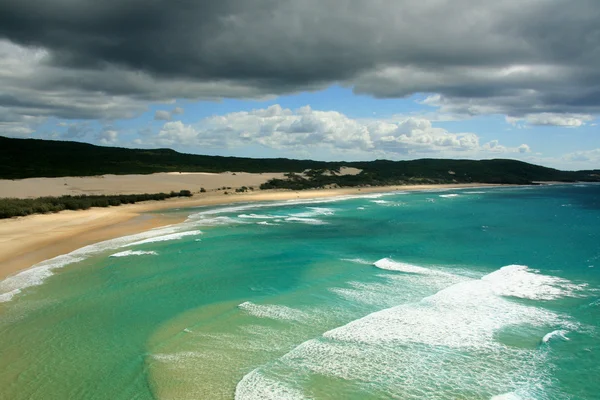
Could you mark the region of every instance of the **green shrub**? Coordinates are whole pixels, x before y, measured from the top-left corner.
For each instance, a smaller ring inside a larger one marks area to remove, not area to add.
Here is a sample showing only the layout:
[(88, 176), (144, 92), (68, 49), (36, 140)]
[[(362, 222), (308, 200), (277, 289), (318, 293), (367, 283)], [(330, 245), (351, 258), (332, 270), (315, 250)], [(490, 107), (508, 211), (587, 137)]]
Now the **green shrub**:
[(178, 192), (149, 194), (117, 195), (107, 195), (109, 196), (95, 195), (88, 196), (86, 195), (72, 196), (68, 195), (59, 197), (43, 197), (32, 199), (0, 198), (0, 219), (36, 214), (51, 213), (66, 210), (77, 210), (88, 209), (92, 207), (99, 207), (118, 206), (122, 204), (131, 204), (142, 201), (155, 200), (163, 200), (172, 197), (189, 197), (193, 194), (188, 190), (182, 190)]

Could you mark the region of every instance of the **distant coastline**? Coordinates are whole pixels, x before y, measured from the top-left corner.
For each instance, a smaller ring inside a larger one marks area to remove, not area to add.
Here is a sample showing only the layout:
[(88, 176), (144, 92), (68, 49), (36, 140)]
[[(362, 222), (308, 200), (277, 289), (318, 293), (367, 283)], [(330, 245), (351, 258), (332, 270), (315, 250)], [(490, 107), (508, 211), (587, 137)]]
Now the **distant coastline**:
[(233, 203), (276, 201), (299, 199), (307, 199), (397, 191), (410, 191), (505, 186), (493, 184), (470, 183), (464, 184), (410, 185), (398, 185), (377, 187), (322, 189), (314, 189), (298, 191), (282, 190), (259, 190), (243, 193), (229, 193), (225, 196), (224, 191), (212, 191), (189, 198), (175, 198), (159, 201), (138, 203), (106, 208), (96, 208), (78, 211), (65, 211), (54, 214), (44, 214), (10, 219), (0, 220), (0, 280), (43, 261), (72, 251), (87, 245), (110, 239), (182, 222), (187, 218), (187, 213), (161, 213), (160, 211), (198, 207), (223, 205)]

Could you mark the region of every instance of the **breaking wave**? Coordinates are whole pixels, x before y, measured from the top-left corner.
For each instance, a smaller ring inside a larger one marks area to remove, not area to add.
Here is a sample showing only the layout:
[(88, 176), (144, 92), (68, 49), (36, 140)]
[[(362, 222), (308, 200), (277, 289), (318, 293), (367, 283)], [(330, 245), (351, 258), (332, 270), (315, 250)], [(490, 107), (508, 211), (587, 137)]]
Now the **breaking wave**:
[(555, 330), (546, 334), (542, 339), (543, 344), (544, 343), (548, 343), (552, 340), (559, 339), (567, 341), (570, 340), (566, 335), (568, 331), (560, 329), (561, 330)]
[(158, 253), (154, 251), (140, 251), (129, 250), (121, 252), (110, 255), (110, 257), (124, 257), (136, 255), (158, 255)]
[(312, 225), (324, 225), (328, 224), (328, 223), (322, 220), (314, 218), (308, 218), (300, 217), (294, 216), (296, 217), (291, 217), (285, 218), (285, 221), (292, 222), (297, 222)]
[(394, 261), (389, 258), (383, 258), (373, 263), (374, 266), (381, 269), (409, 273), (427, 275), (451, 275), (444, 272), (406, 263)]
[[(324, 333), (321, 337), (303, 343), (279, 359), (256, 369), (245, 376), (237, 385), (236, 396), (238, 400), (256, 398), (277, 388), (285, 388), (297, 398), (311, 398), (302, 388), (309, 386), (313, 376), (328, 376), (340, 379), (359, 390), (361, 382), (367, 382), (385, 397), (418, 399), (434, 392), (440, 398), (480, 398), (511, 399), (544, 397), (544, 389), (550, 386), (551, 379), (545, 352), (541, 349), (509, 346), (499, 341), (495, 334), (508, 327), (531, 326), (544, 327), (569, 325), (567, 318), (550, 310), (513, 301), (509, 297), (533, 299), (554, 299), (573, 295), (578, 286), (562, 278), (547, 276), (526, 266), (506, 266), (479, 279), (466, 278), (418, 301), (381, 310)], [(398, 270), (423, 280), (439, 279), (438, 271), (414, 265), (383, 259), (374, 263), (383, 269)], [(565, 331), (555, 330), (544, 336), (544, 342), (565, 336)], [(356, 283), (354, 289), (366, 289)], [(343, 296), (352, 292), (340, 291)], [(522, 397), (520, 393), (528, 393), (528, 397)], [(519, 281), (517, 288), (510, 286)]]
[(194, 231), (179, 232), (165, 235), (161, 236), (153, 237), (142, 240), (127, 244), (120, 247), (127, 247), (134, 246), (151, 243), (167, 241), (176, 240), (189, 236), (196, 236), (202, 234), (202, 232), (198, 230), (192, 230)]

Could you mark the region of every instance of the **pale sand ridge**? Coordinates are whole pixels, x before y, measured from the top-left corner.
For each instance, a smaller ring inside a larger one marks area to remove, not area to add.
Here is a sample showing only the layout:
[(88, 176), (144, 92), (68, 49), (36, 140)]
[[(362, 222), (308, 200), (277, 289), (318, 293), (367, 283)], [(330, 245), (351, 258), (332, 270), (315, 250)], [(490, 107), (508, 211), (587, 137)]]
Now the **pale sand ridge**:
[(205, 173), (160, 173), (144, 175), (107, 175), (84, 177), (32, 178), (17, 180), (0, 180), (0, 197), (21, 198), (33, 198), (45, 196), (78, 195), (95, 195), (155, 193), (188, 190), (195, 193), (201, 189), (212, 190), (225, 186), (236, 188), (243, 186), (258, 188), (262, 183), (274, 178), (284, 178), (284, 173), (268, 173), (258, 174), (242, 172), (226, 172), (217, 174)]

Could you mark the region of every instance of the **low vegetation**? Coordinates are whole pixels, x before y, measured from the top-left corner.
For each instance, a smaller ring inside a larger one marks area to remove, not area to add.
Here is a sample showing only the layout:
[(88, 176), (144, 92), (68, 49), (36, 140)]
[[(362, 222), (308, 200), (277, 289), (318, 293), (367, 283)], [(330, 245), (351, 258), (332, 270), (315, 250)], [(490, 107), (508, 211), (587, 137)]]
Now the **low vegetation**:
[(93, 207), (101, 207), (118, 206), (122, 204), (131, 204), (143, 201), (154, 200), (163, 200), (174, 197), (191, 197), (192, 193), (188, 190), (182, 190), (179, 192), (148, 194), (116, 195), (105, 196), (103, 195), (91, 195), (51, 197), (44, 197), (33, 199), (0, 198), (0, 219), (34, 214), (53, 213), (65, 210), (84, 210)]
[(562, 171), (513, 160), (496, 159), (492, 160), (458, 160), (436, 159), (423, 159), (408, 161), (396, 161), (378, 160), (370, 162), (358, 162), (346, 164), (363, 170), (358, 175), (339, 175), (326, 170), (310, 170), (302, 174), (288, 173), (285, 179), (272, 179), (260, 186), (261, 189), (290, 189), (295, 190), (340, 187), (356, 187), (398, 185), (470, 183), (511, 184), (531, 184), (538, 181), (574, 182), (578, 181), (595, 182), (600, 181), (600, 171)]
[[(558, 181), (563, 182), (586, 181), (600, 181), (600, 170), (576, 171), (562, 171), (514, 160), (500, 159), (478, 161), (474, 160), (427, 159), (405, 161), (378, 160), (366, 162), (326, 162), (307, 160), (295, 160), (283, 158), (260, 159), (183, 154), (169, 149), (144, 150), (97, 146), (85, 143), (31, 139), (19, 139), (0, 137), (0, 179), (18, 179), (38, 177), (87, 176), (107, 174), (146, 174), (160, 172), (214, 172), (241, 171), (257, 173), (276, 172), (290, 172), (285, 179), (274, 179), (262, 185), (261, 189), (284, 188), (297, 190), (335, 185), (348, 187), (437, 183), (492, 183), (529, 184), (536, 181)], [(339, 172), (342, 166), (355, 168), (363, 171), (355, 175), (344, 175)], [(232, 187), (223, 187), (219, 190), (232, 191)]]
[(85, 143), (34, 139), (22, 139), (0, 137), (0, 179), (19, 179), (35, 177), (90, 176), (108, 174), (147, 174), (161, 172), (208, 172), (217, 173), (231, 171), (240, 171), (258, 173), (289, 171), (301, 172), (306, 169), (329, 168), (330, 163), (307, 160), (293, 160), (284, 158), (260, 159), (183, 154), (169, 149), (132, 149), (98, 146)]

